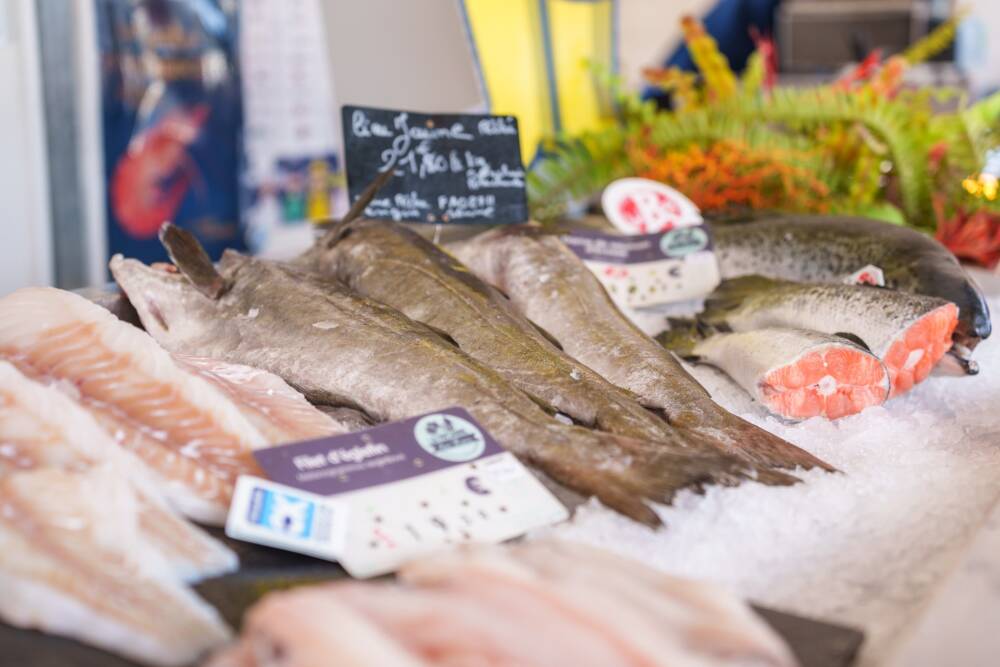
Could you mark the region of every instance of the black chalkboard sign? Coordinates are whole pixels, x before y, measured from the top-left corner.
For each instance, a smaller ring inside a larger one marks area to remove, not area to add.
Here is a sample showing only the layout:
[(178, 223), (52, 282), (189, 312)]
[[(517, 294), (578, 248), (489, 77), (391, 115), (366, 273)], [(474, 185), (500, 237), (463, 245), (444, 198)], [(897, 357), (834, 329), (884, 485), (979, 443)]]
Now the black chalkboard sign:
[(512, 116), (457, 114), (427, 114), (367, 107), (343, 106), (342, 114), (348, 188), (352, 203), (379, 174), (394, 164), (395, 176), (380, 188), (364, 212), (365, 217), (407, 222), (442, 223), (523, 223), (528, 217), (524, 170), (521, 159), (517, 119)]

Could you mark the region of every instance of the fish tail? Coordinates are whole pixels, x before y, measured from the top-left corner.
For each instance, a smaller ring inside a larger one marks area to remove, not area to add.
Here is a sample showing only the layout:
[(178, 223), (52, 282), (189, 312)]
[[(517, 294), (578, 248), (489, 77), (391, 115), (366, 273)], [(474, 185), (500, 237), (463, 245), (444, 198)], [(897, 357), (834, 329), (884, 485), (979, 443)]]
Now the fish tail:
[(696, 434), (677, 431), (673, 439), (660, 438), (654, 441), (634, 438), (601, 432), (592, 432), (605, 450), (619, 450), (629, 464), (628, 482), (647, 500), (668, 504), (679, 490), (688, 489), (701, 493), (709, 485), (735, 486), (744, 481), (755, 478), (757, 472), (747, 462), (706, 443)]
[(698, 316), (707, 324), (718, 325), (725, 322), (730, 314), (742, 308), (748, 299), (756, 294), (772, 289), (779, 283), (774, 280), (758, 275), (748, 275), (723, 281), (705, 300), (703, 313)]
[[(713, 420), (702, 425), (714, 436), (715, 441), (726, 446), (726, 451), (752, 463), (760, 468), (805, 469), (817, 468), (830, 472), (837, 472), (836, 468), (821, 459), (754, 424), (728, 412), (719, 407)], [(718, 435), (720, 431), (724, 434), (722, 438)]]
[(713, 448), (697, 446), (698, 439), (678, 434), (676, 441), (662, 440), (654, 442), (575, 427), (555, 427), (548, 429), (544, 447), (535, 446), (520, 452), (521, 457), (547, 474), (552, 480), (586, 496), (594, 496), (611, 509), (651, 527), (659, 526), (661, 521), (649, 503), (669, 504), (678, 492), (686, 489), (701, 493), (709, 485), (735, 486), (743, 481), (755, 479), (756, 473), (746, 462)]

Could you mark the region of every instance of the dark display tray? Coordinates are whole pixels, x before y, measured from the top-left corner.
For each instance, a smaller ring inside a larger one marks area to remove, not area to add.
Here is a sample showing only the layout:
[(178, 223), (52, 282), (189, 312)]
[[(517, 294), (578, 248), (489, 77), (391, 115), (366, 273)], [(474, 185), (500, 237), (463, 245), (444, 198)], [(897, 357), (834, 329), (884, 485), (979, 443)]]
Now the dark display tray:
[[(203, 582), (195, 588), (206, 600), (213, 604), (233, 627), (238, 627), (245, 611), (260, 597), (270, 591), (347, 577), (338, 565), (309, 557), (227, 539), (218, 529), (212, 532), (238, 553), (241, 563), (241, 570), (229, 575)], [(68, 639), (20, 629), (0, 623), (0, 667), (139, 667), (136, 663)], [(760, 607), (754, 607), (761, 615), (788, 643), (804, 667), (847, 667), (852, 664), (863, 640), (863, 634), (857, 630)]]

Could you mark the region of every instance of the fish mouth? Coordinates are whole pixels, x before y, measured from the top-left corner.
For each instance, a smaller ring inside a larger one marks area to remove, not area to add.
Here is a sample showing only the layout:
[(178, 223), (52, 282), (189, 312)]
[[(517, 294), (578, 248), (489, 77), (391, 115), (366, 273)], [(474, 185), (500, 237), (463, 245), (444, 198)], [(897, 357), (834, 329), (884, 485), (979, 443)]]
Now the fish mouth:
[(974, 375), (978, 374), (980, 369), (978, 363), (971, 359), (971, 355), (974, 348), (980, 341), (981, 339), (973, 337), (961, 337), (956, 334), (953, 340), (953, 344), (947, 353), (949, 357), (953, 358), (967, 375)]
[(992, 329), (991, 319), (988, 311), (984, 310), (983, 312), (978, 313), (972, 318), (971, 329), (979, 341), (987, 338), (991, 335)]

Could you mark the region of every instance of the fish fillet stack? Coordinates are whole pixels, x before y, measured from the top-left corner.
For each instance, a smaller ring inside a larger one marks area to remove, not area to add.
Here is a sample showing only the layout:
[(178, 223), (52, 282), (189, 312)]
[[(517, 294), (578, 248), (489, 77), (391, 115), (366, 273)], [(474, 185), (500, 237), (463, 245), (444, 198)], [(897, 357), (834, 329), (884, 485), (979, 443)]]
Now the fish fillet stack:
[(247, 613), (242, 639), (209, 662), (210, 667), (318, 667), (329, 665), (416, 667), (443, 665), (450, 667), (602, 667), (748, 665), (783, 667), (797, 664), (787, 647), (745, 604), (710, 586), (671, 577), (596, 549), (552, 541), (502, 547), (479, 547), (437, 555), (405, 566), (400, 574), (401, 584), (334, 583), (270, 594)]
[(0, 358), (15, 366), (25, 376), (59, 390), (91, 416), (141, 467), (180, 512), (203, 523), (222, 524), (237, 476), (259, 472), (250, 452), (258, 447), (346, 432), (344, 426), (309, 405), (304, 398), (275, 376), (254, 369), (193, 357), (173, 358), (146, 333), (117, 319), (104, 309), (72, 293), (49, 288), (25, 288), (0, 300)]
[(108, 437), (88, 412), (57, 390), (32, 381), (7, 362), (0, 362), (0, 589), (0, 620), (19, 626), (64, 635), (152, 664), (185, 664), (229, 638), (229, 630), (215, 611), (190, 591), (184, 582), (224, 573), (236, 568), (236, 557), (228, 549), (173, 512), (153, 489), (142, 466)]
[(198, 598), (186, 584), (235, 570), (238, 562), (234, 553), (178, 514), (214, 523), (224, 518), (235, 475), (256, 470), (249, 451), (266, 443), (321, 436), (346, 430), (275, 377), (254, 369), (193, 358), (173, 359), (142, 332), (81, 297), (54, 289), (27, 289), (0, 299), (0, 592), (0, 621), (68, 636), (149, 664), (184, 665), (228, 639), (231, 633), (214, 609)]

